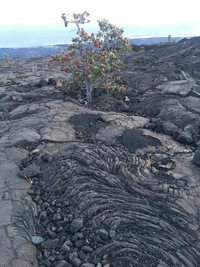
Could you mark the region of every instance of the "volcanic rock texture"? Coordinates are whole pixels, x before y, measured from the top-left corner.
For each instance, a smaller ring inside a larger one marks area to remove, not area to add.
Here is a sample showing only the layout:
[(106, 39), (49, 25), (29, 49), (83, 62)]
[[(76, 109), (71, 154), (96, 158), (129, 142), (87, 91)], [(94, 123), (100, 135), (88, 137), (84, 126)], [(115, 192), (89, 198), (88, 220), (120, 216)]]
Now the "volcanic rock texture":
[[(20, 217), (15, 214), (15, 224), (24, 221), (24, 233), (28, 233), (28, 241), (36, 246), (38, 266), (75, 267), (200, 267), (200, 153), (199, 149), (200, 139), (199, 131), (200, 121), (200, 74), (199, 70), (200, 58), (200, 37), (187, 40), (183, 40), (174, 45), (152, 51), (131, 54), (125, 58), (125, 68), (121, 77), (128, 90), (121, 95), (100, 93), (96, 95), (92, 105), (84, 105), (75, 97), (63, 95), (62, 89), (52, 85), (52, 81), (60, 79), (63, 84), (67, 82), (67, 77), (57, 70), (53, 70), (45, 65), (45, 59), (23, 60), (17, 59), (18, 68), (14, 70), (2, 66), (0, 97), (0, 144), (2, 153), (7, 153), (19, 169), (19, 175), (16, 179), (24, 179), (31, 183), (28, 192), (36, 206), (36, 214), (28, 216), (22, 209)], [(37, 71), (30, 66), (37, 63)], [(16, 160), (17, 154), (22, 156)]]

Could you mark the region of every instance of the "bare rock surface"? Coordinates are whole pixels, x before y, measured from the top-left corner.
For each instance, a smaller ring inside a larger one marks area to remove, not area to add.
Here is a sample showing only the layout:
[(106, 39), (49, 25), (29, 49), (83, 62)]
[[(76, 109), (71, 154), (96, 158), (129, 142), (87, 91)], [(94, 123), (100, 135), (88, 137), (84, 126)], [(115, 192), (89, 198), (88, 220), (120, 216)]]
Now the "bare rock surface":
[(193, 38), (158, 50), (132, 54), (125, 58), (126, 65), (122, 78), (128, 90), (121, 95), (109, 94), (97, 92), (91, 105), (79, 100), (81, 92), (76, 95), (63, 95), (63, 88), (56, 87), (56, 83), (59, 79), (64, 86), (69, 78), (56, 68), (51, 68), (45, 64), (46, 59), (16, 59), (12, 67), (1, 64), (0, 85), (0, 221), (1, 267), (29, 266), (86, 267), (200, 267), (200, 261), (200, 155), (199, 148), (200, 140), (199, 119), (200, 75), (198, 67), (200, 42), (199, 38)]

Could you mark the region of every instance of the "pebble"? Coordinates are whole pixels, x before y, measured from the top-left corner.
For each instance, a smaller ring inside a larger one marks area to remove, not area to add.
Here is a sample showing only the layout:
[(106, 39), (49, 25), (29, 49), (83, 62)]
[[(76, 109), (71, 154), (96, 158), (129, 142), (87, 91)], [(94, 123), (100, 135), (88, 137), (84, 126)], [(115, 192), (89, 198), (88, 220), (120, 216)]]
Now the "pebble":
[(99, 235), (101, 239), (105, 240), (106, 242), (108, 240), (109, 236), (108, 231), (104, 229), (100, 229), (98, 232)]
[(71, 253), (69, 255), (69, 260), (72, 264), (74, 267), (78, 267), (81, 266), (82, 262), (78, 257), (78, 254), (75, 252)]
[(51, 153), (44, 151), (40, 156), (43, 161), (48, 163), (52, 162), (53, 158), (53, 157), (52, 153)]
[(80, 249), (85, 253), (89, 253), (93, 251), (93, 248), (89, 246), (84, 246)]
[(185, 144), (190, 144), (194, 141), (193, 140), (191, 133), (187, 132), (179, 132), (179, 133), (176, 139), (178, 142)]
[(84, 240), (78, 240), (75, 242), (75, 246), (78, 248), (82, 247), (84, 244)]
[(33, 244), (37, 245), (43, 242), (45, 240), (40, 236), (31, 236), (31, 240)]
[(62, 217), (61, 216), (59, 213), (55, 213), (54, 215), (53, 213), (53, 219), (54, 221), (61, 220)]
[(66, 261), (65, 260), (61, 260), (55, 267), (72, 267), (72, 265)]
[(110, 238), (112, 238), (116, 235), (116, 231), (114, 230), (110, 230), (109, 233)]
[(82, 267), (95, 267), (95, 265), (91, 263), (85, 263), (80, 266)]
[(32, 163), (32, 164), (26, 167), (19, 173), (21, 177), (26, 178), (26, 177), (28, 178), (39, 175), (40, 173), (41, 175), (41, 171), (39, 167), (34, 163)]
[(58, 242), (60, 240), (56, 239), (51, 240), (53, 239), (48, 239), (41, 244), (41, 248), (50, 249), (54, 248)]
[(71, 233), (75, 233), (79, 231), (83, 226), (83, 219), (74, 219), (71, 223), (70, 229)]
[(61, 247), (61, 252), (65, 252), (66, 253), (71, 251), (69, 250), (71, 250), (69, 245), (66, 244), (66, 241)]

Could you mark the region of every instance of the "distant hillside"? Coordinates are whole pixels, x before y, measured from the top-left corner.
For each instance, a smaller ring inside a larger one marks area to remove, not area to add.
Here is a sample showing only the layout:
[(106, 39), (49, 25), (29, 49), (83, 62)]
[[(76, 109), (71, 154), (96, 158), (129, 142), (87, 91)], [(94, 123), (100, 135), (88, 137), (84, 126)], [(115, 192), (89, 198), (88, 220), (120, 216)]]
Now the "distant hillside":
[[(0, 58), (2, 58), (5, 53), (9, 55), (9, 57), (31, 58), (36, 57), (43, 57), (51, 55), (58, 52), (61, 49), (63, 49), (67, 47), (67, 45), (61, 45), (57, 44), (59, 45), (49, 46), (27, 47), (28, 48), (0, 48)], [(153, 37), (151, 38), (141, 38), (129, 39), (131, 40), (131, 44), (136, 45), (146, 45), (153, 44), (169, 42), (167, 37)], [(184, 38), (182, 37), (173, 37), (172, 40), (174, 40), (178, 41)]]
[[(131, 43), (135, 45), (144, 45), (142, 44), (146, 45), (150, 44), (163, 43), (168, 42), (168, 37), (152, 37), (148, 38), (137, 38), (131, 39)], [(184, 38), (185, 37), (173, 37), (171, 38), (172, 42), (174, 40), (177, 42)]]
[(42, 57), (51, 55), (58, 52), (61, 49), (63, 49), (63, 47), (55, 45), (56, 46), (41, 46), (37, 47), (17, 48), (0, 48), (0, 58), (4, 58), (3, 57), (4, 54), (8, 54), (10, 58), (11, 57), (29, 58), (38, 57)]

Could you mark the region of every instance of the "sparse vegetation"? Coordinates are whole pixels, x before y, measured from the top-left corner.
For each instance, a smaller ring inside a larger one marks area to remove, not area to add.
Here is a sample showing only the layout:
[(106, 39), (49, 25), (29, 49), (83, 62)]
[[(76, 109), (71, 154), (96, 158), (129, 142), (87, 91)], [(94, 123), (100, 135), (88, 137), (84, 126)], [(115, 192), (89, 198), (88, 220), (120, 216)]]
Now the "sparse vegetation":
[(123, 84), (120, 82), (119, 73), (123, 65), (120, 56), (123, 53), (131, 51), (131, 47), (127, 38), (123, 37), (123, 30), (115, 26), (105, 19), (98, 21), (99, 32), (90, 34), (84, 29), (83, 25), (90, 22), (89, 18), (90, 14), (86, 11), (80, 14), (76, 13), (69, 15), (62, 14), (62, 18), (67, 28), (70, 23), (76, 25), (76, 37), (72, 39), (72, 44), (68, 45), (67, 52), (63, 52), (53, 55), (52, 56), (52, 60), (62, 64), (62, 70), (71, 74), (71, 79), (68, 85), (68, 89), (76, 90), (81, 89), (86, 93), (84, 97), (88, 104), (92, 100), (92, 94), (94, 90), (99, 89), (113, 90), (119, 92), (126, 90)]

